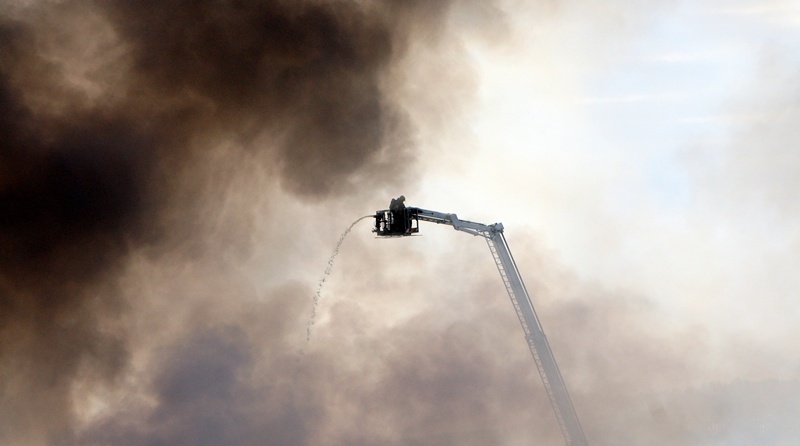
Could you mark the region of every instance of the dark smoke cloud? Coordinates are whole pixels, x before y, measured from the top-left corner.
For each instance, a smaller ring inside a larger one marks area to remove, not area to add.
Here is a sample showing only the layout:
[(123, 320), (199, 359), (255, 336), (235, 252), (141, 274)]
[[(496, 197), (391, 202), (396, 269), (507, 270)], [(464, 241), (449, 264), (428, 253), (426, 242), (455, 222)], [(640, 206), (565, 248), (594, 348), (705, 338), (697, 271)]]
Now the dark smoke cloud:
[(3, 172), (0, 181), (0, 354), (4, 358), (0, 369), (5, 383), (22, 382), (3, 387), (4, 400), (11, 402), (0, 409), (7, 425), (3, 435), (13, 435), (16, 427), (26, 430), (35, 418), (42, 417), (61, 427), (69, 407), (64, 395), (69, 389), (71, 379), (85, 361), (92, 363), (93, 374), (100, 378), (112, 376), (125, 361), (123, 334), (117, 332), (101, 333), (98, 325), (99, 315), (113, 319), (123, 304), (115, 298), (113, 286), (104, 279), (114, 272), (129, 243), (141, 238), (143, 228), (141, 219), (147, 198), (144, 174), (149, 164), (142, 154), (151, 144), (148, 137), (126, 120), (92, 113), (57, 121), (40, 116), (26, 107), (23, 90), (15, 77), (42, 62), (36, 58), (36, 40), (32, 30), (23, 24), (3, 22), (0, 26), (0, 57), (4, 63), (0, 78), (0, 163)]
[(131, 84), (142, 99), (170, 107), (170, 118), (190, 128), (191, 133), (207, 136), (209, 132), (223, 132), (249, 140), (267, 129), (276, 143), (277, 172), (287, 189), (308, 197), (340, 191), (354, 172), (373, 167), (380, 157), (386, 162), (403, 160), (405, 147), (392, 146), (391, 131), (400, 124), (399, 112), (386, 102), (381, 90), (382, 74), (403, 47), (386, 18), (365, 10), (363, 5), (346, 1), (334, 4), (310, 2), (201, 2), (175, 0), (164, 2), (106, 2), (102, 4), (131, 54)]
[[(397, 17), (423, 15), (434, 24), (445, 9), (444, 4), (431, 8), (417, 2), (362, 4), (354, 2), (230, 1), (66, 2), (19, 4), (0, 19), (0, 347), (3, 403), (0, 442), (45, 444), (67, 431), (75, 416), (70, 397), (76, 383), (84, 379), (112, 383), (130, 360), (133, 310), (143, 299), (119, 288), (117, 280), (133, 252), (147, 252), (151, 259), (170, 249), (188, 256), (203, 254), (203, 207), (208, 196), (207, 160), (217, 146), (241, 146), (285, 190), (312, 201), (345, 191), (377, 175), (370, 172), (391, 165), (394, 173), (388, 183), (399, 183), (413, 154), (394, 133), (407, 130), (404, 115), (384, 98), (385, 69), (401, 58), (410, 32), (392, 21)], [(179, 360), (163, 372), (155, 388), (165, 407), (184, 407), (169, 378), (187, 371)], [(213, 350), (193, 365), (204, 370), (214, 352), (226, 353), (232, 341), (210, 333), (203, 344)], [(212, 375), (197, 375), (199, 380), (234, 380), (227, 369), (212, 369)], [(247, 366), (247, 351), (232, 346), (227, 360)], [(206, 398), (225, 400), (238, 387), (233, 383)], [(200, 345), (190, 339), (179, 355)], [(84, 48), (84, 41), (104, 41), (96, 47)], [(210, 179), (217, 186), (231, 177)]]

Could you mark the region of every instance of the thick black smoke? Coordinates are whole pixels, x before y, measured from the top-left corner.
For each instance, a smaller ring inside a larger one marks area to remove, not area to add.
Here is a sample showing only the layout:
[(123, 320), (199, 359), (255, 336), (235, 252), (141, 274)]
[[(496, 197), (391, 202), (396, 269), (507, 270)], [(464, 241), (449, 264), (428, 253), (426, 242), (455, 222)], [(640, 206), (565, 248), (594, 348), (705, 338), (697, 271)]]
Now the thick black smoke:
[[(291, 1), (176, 1), (36, 2), (11, 8), (0, 19), (0, 355), (2, 442), (47, 442), (71, 425), (70, 393), (77, 375), (112, 381), (129, 360), (127, 324), (118, 323), (136, 302), (123, 297), (115, 278), (134, 250), (178, 247), (195, 233), (206, 180), (197, 168), (209, 151), (226, 144), (244, 148), (286, 190), (310, 201), (348, 190), (358, 181), (366, 181), (377, 166), (392, 166), (396, 183), (412, 155), (393, 134), (406, 126), (402, 113), (388, 102), (382, 89), (386, 70), (401, 57), (409, 33), (393, 20), (421, 13), (434, 22), (439, 6), (430, 15), (424, 3), (297, 2)], [(102, 42), (89, 49), (84, 42)]]
[(146, 176), (152, 159), (147, 152), (153, 148), (152, 136), (139, 131), (136, 124), (119, 117), (83, 111), (59, 119), (43, 116), (27, 107), (24, 98), (29, 88), (47, 88), (51, 86), (29, 86), (18, 76), (45, 62), (37, 58), (35, 33), (24, 24), (4, 22), (0, 26), (0, 57), (3, 61), (0, 76), (0, 209), (0, 350), (4, 400), (9, 402), (0, 409), (8, 427), (0, 435), (13, 435), (15, 426), (25, 431), (36, 417), (42, 417), (61, 427), (69, 408), (65, 396), (74, 375), (87, 360), (97, 378), (110, 378), (126, 360), (124, 334), (114, 331), (101, 333), (97, 322), (104, 318), (113, 319), (124, 303), (114, 297), (113, 283), (105, 280), (117, 268), (129, 245), (143, 239), (143, 218), (148, 198)]
[(381, 17), (356, 2), (255, 2), (170, 0), (139, 2), (104, 2), (103, 6), (132, 57), (131, 83), (140, 99), (157, 105), (139, 104), (142, 108), (168, 114), (170, 119), (188, 128), (192, 135), (224, 132), (227, 138), (233, 133), (246, 141), (268, 130), (270, 137), (278, 141), (275, 145), (278, 172), (285, 187), (300, 194), (310, 196), (339, 191), (352, 173), (375, 163), (378, 157), (385, 156), (388, 161), (401, 159), (400, 147), (389, 147), (389, 131), (400, 124), (381, 91), (381, 76), (404, 43), (396, 41), (389, 17)]

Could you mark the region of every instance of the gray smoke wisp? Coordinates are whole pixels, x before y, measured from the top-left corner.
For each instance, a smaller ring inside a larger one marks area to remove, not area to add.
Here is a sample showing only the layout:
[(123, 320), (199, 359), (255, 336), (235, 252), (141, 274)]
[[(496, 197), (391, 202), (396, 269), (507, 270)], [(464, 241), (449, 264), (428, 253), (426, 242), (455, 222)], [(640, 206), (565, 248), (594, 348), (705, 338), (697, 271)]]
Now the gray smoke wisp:
[(313, 327), (316, 322), (318, 304), (322, 296), (322, 290), (325, 283), (332, 271), (335, 259), (339, 252), (341, 246), (347, 236), (356, 224), (365, 219), (372, 217), (372, 215), (366, 215), (355, 220), (340, 236), (330, 257), (329, 257), (327, 265), (319, 281), (314, 295), (312, 299), (312, 308), (310, 317), (306, 329), (306, 342), (310, 341)]

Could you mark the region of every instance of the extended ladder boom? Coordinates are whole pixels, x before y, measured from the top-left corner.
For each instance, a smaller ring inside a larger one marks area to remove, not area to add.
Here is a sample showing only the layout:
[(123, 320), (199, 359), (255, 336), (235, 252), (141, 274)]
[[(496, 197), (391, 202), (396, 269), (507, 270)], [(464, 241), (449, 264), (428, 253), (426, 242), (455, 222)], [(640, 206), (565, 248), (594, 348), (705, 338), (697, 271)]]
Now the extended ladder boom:
[(403, 216), (397, 211), (377, 211), (376, 216), (376, 225), (374, 231), (380, 235), (408, 235), (419, 230), (414, 224), (420, 220), (452, 226), (456, 230), (483, 237), (487, 243), (524, 332), (526, 340), (556, 416), (567, 446), (588, 446), (586, 439), (562, 377), (527, 290), (522, 279), (504, 236), (502, 222), (489, 225), (459, 219), (455, 214), (449, 214), (417, 208), (402, 208)]

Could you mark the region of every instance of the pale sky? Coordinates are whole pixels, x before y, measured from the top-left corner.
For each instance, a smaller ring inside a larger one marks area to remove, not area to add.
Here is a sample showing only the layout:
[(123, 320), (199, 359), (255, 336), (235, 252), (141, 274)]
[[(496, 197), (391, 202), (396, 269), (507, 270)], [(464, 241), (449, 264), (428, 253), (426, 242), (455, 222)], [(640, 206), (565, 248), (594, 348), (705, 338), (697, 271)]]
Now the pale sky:
[[(409, 199), (426, 208), (428, 201), (464, 217), (504, 221), (511, 241), (521, 231), (535, 234), (584, 280), (640, 294), (675, 313), (679, 323), (708, 325), (715, 336), (746, 329), (763, 342), (785, 341), (797, 335), (795, 325), (800, 309), (794, 302), (800, 289), (798, 234), (794, 220), (798, 162), (797, 135), (792, 118), (798, 117), (797, 88), (792, 81), (800, 65), (800, 2), (678, 2), (642, 9), (619, 2), (607, 18), (588, 7), (572, 5), (542, 19), (542, 12), (531, 9), (509, 15), (509, 39), (500, 43), (465, 38), (466, 53), (475, 66), (474, 81), (479, 87), (460, 127), (469, 134), (445, 135), (445, 143), (432, 131), (428, 145), (453, 147), (429, 166), (421, 180), (420, 196)], [(785, 365), (774, 377), (791, 378), (798, 373), (798, 357), (788, 350)]]

